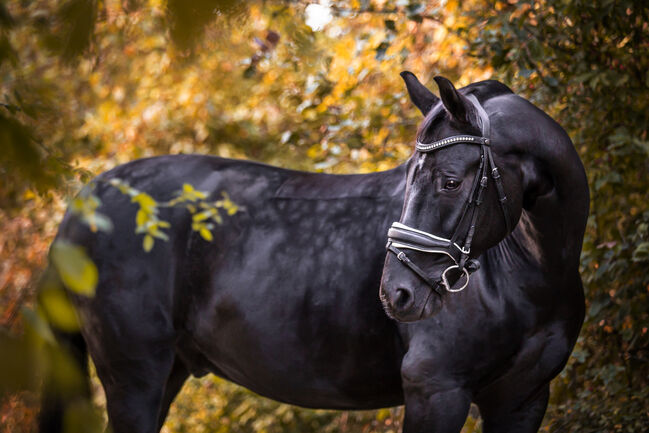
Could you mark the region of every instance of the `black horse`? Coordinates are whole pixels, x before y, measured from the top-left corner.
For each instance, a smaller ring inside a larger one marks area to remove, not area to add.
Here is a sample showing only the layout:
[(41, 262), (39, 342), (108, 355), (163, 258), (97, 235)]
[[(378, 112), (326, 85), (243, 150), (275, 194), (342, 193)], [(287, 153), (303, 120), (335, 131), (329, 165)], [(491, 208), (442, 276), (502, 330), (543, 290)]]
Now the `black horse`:
[[(90, 353), (106, 393), (109, 422), (116, 433), (150, 433), (159, 431), (170, 405), (187, 377), (211, 372), (275, 400), (312, 408), (367, 409), (406, 404), (404, 432), (459, 432), (473, 400), (480, 408), (486, 432), (535, 432), (542, 421), (548, 398), (548, 384), (567, 361), (583, 321), (584, 303), (578, 263), (588, 208), (588, 189), (582, 165), (566, 133), (544, 113), (494, 80), (476, 83), (457, 91), (449, 81), (438, 77), (442, 102), (407, 72), (402, 74), (413, 102), (426, 115), (413, 156), (397, 169), (365, 175), (333, 175), (297, 172), (249, 162), (194, 155), (163, 156), (127, 163), (99, 176), (95, 192), (104, 203), (99, 210), (110, 217), (115, 227), (113, 234), (93, 233), (75, 216), (67, 213), (57, 237), (84, 246), (98, 268), (100, 277), (95, 298), (74, 297), (81, 320), (83, 337), (67, 336), (78, 354)], [(105, 182), (117, 177), (161, 200), (187, 182), (216, 196), (225, 190), (244, 210), (217, 227), (210, 243), (191, 230), (191, 216), (184, 210), (168, 209), (160, 216), (173, 224), (169, 242), (157, 242), (150, 253), (143, 251), (141, 235), (134, 234), (134, 204)], [(57, 431), (62, 403), (46, 398), (41, 417), (41, 431)], [(386, 260), (386, 233), (394, 221), (389, 238), (389, 253)]]

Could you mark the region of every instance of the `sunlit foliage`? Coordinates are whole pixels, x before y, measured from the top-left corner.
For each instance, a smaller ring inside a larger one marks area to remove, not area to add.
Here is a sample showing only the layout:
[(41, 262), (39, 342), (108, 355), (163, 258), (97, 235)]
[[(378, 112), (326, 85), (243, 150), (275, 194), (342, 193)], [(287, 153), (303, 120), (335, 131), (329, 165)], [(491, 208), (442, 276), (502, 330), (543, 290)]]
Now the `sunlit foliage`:
[[(432, 76), (439, 73), (462, 85), (489, 77), (499, 78), (558, 119), (571, 135), (585, 163), (591, 184), (592, 206), (582, 262), (588, 305), (587, 322), (570, 365), (554, 383), (553, 397), (544, 428), (549, 431), (645, 431), (647, 426), (648, 372), (649, 213), (647, 209), (649, 97), (649, 16), (644, 2), (627, 0), (600, 2), (547, 0), (493, 1), (336, 0), (329, 3), (330, 20), (315, 31), (307, 25), (307, 2), (208, 0), (109, 0), (25, 1), (0, 1), (0, 316), (2, 352), (15, 354), (14, 358), (0, 357), (0, 370), (16, 372), (13, 376), (0, 375), (0, 421), (10, 431), (32, 431), (40, 374), (26, 374), (20, 367), (41, 359), (30, 371), (66, 364), (54, 350), (42, 316), (66, 329), (74, 329), (59, 289), (42, 292), (40, 310), (27, 309), (21, 321), (21, 306), (34, 307), (36, 282), (46, 267), (46, 255), (66, 203), (96, 230), (110, 230), (110, 223), (97, 210), (100, 205), (80, 187), (100, 172), (136, 158), (169, 153), (202, 153), (258, 160), (285, 167), (341, 173), (369, 172), (392, 167), (408, 157), (420, 114), (410, 105), (398, 72), (409, 68), (433, 89)], [(271, 402), (225, 382), (206, 378), (189, 382), (171, 412), (165, 431), (245, 432), (316, 431), (380, 432), (399, 431), (401, 410), (352, 413), (304, 410)], [(156, 218), (158, 206), (184, 206), (193, 216), (194, 229), (209, 240), (211, 225), (220, 223), (220, 215), (237, 210), (227, 196), (210, 204), (190, 184), (181, 189), (173, 202), (159, 203), (145, 192), (119, 184), (139, 207), (133, 217), (142, 236), (143, 248), (155, 255), (154, 242), (164, 242), (165, 222)], [(70, 245), (53, 249), (54, 265), (82, 292), (92, 286), (92, 270)], [(95, 415), (85, 405), (72, 415), (71, 426)], [(480, 421), (469, 419), (464, 433), (480, 430)]]

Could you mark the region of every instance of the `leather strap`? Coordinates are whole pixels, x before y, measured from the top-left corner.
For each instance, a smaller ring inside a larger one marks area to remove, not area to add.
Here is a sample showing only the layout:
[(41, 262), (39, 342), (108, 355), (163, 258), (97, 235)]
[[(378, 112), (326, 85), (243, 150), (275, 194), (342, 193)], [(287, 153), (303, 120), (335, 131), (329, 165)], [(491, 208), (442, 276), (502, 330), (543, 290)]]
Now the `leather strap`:
[(502, 210), (504, 217), (508, 233), (513, 229), (512, 224), (511, 218), (507, 204), (508, 200), (502, 183), (502, 179), (499, 173), (498, 169), (493, 160), (493, 156), (491, 151), (489, 148), (487, 152), (487, 156), (491, 170), (491, 175), (494, 181), (499, 199), (500, 206)]
[(427, 275), (427, 273), (413, 262), (410, 259), (405, 252), (393, 246), (390, 241), (387, 246), (387, 249), (396, 255), (397, 259), (409, 268), (426, 283), (439, 295), (441, 296), (443, 292), (440, 287), (441, 278), (437, 280), (434, 280)]

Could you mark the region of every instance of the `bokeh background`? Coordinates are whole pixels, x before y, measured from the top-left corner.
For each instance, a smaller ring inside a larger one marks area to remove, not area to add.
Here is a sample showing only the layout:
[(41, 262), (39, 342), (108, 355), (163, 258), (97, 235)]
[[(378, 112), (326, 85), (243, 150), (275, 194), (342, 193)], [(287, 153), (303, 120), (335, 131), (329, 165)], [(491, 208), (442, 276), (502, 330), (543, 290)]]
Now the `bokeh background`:
[[(0, 432), (34, 432), (41, 378), (59, 364), (36, 295), (47, 261), (48, 249), (64, 210), (83, 185), (98, 173), (135, 158), (171, 153), (200, 153), (261, 161), (289, 168), (336, 173), (363, 173), (392, 168), (410, 155), (420, 114), (409, 102), (398, 72), (410, 69), (434, 91), (432, 77), (440, 73), (461, 86), (482, 79), (497, 78), (553, 116), (569, 133), (587, 169), (592, 200), (581, 264), (587, 299), (587, 318), (569, 364), (553, 382), (551, 402), (542, 429), (551, 432), (649, 432), (649, 46), (649, 6), (642, 0), (445, 0), (427, 2), (412, 0), (248, 1), (224, 0), (1, 0), (0, 5)], [(212, 377), (189, 380), (170, 412), (164, 432), (398, 432), (403, 413), (401, 408), (364, 412), (313, 411), (279, 404)], [(95, 379), (93, 403), (70, 414), (69, 431), (101, 431), (102, 391)], [(473, 410), (463, 432), (481, 432), (479, 415)], [(49, 309), (61, 318), (70, 312), (64, 303), (50, 299)]]

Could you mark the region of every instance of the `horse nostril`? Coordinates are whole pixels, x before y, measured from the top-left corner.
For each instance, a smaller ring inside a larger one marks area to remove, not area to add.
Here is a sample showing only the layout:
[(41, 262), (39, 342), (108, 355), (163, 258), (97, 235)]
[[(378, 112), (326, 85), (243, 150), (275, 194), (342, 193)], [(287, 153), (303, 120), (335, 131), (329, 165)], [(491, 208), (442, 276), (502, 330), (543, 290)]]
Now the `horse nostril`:
[(394, 303), (395, 307), (400, 308), (398, 309), (403, 309), (407, 307), (412, 303), (413, 299), (412, 293), (409, 289), (401, 288), (396, 289), (396, 295)]

